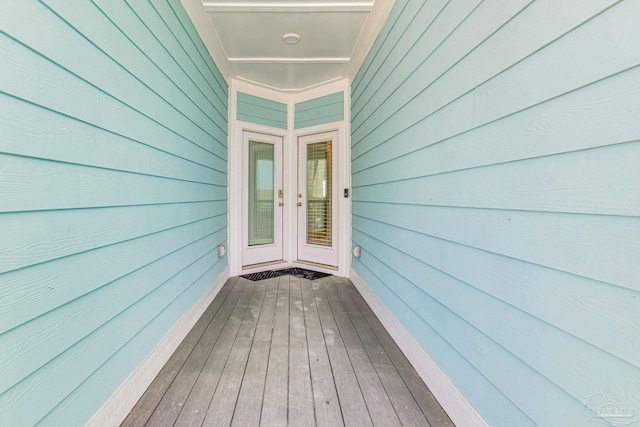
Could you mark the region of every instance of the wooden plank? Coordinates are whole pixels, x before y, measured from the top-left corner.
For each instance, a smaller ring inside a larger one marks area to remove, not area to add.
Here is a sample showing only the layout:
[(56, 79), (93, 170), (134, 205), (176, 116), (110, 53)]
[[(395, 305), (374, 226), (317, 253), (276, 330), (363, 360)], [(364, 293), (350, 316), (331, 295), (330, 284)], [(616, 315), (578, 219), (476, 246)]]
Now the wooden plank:
[[(302, 301), (304, 309), (304, 315), (311, 376), (316, 420), (316, 424), (320, 427), (325, 426), (330, 427), (344, 425), (344, 421), (342, 417), (341, 405), (338, 398), (331, 365), (318, 313), (317, 302), (312, 290), (313, 282), (306, 279), (301, 279)], [(343, 402), (342, 405), (349, 405), (351, 402)]]
[(264, 394), (272, 390), (265, 390), (265, 382), (270, 350), (278, 289), (278, 278), (267, 279), (267, 287), (262, 309), (260, 313), (248, 360), (237, 399), (233, 416), (232, 425), (241, 427), (248, 426), (259, 426), (263, 403)]
[[(629, 266), (639, 265), (640, 239), (639, 225), (634, 218), (600, 216), (596, 215), (568, 215), (560, 213), (543, 213), (481, 209), (409, 206), (405, 205), (354, 204), (354, 228), (359, 230), (362, 218), (428, 235), (550, 268), (638, 291), (640, 285), (628, 271)], [(363, 214), (363, 209), (374, 207)]]
[[(226, 215), (226, 202), (204, 202), (189, 204), (176, 204), (83, 210), (10, 213), (0, 215), (0, 228), (3, 232), (0, 242), (0, 252), (4, 254), (0, 259), (0, 274), (32, 265), (79, 253), (160, 232), (176, 227), (208, 218), (212, 215)], [(101, 228), (105, 223), (109, 223), (109, 229)], [(57, 227), (51, 227), (52, 222)]]
[[(640, 337), (637, 333), (637, 326), (632, 320), (638, 309), (635, 291), (597, 281), (519, 260), (462, 244), (377, 223), (374, 229), (371, 225), (363, 227), (357, 220), (358, 229), (353, 234), (365, 248), (372, 239), (383, 240), (388, 245), (405, 253), (413, 253), (416, 259), (446, 273), (450, 276), (548, 323), (632, 364), (637, 364), (634, 349), (640, 347)], [(617, 316), (610, 316), (610, 307), (616, 307)], [(594, 325), (585, 331), (584, 324)]]
[[(70, 348), (53, 359), (0, 396), (0, 411), (3, 415), (3, 422), (9, 425), (33, 425), (57, 407), (65, 399), (79, 399), (84, 409), (88, 404), (95, 411), (95, 396), (87, 393), (83, 395), (77, 392), (78, 388), (94, 375), (108, 375), (102, 390), (115, 390), (118, 386), (155, 346), (168, 330), (214, 280), (220, 270), (204, 262), (204, 266), (196, 264), (172, 277), (147, 296), (98, 328)], [(131, 348), (131, 353), (110, 371), (101, 371), (101, 367), (123, 348)], [(134, 339), (144, 328), (149, 328), (151, 335), (141, 342)], [(105, 400), (109, 394), (100, 390)]]
[[(368, 119), (369, 123), (354, 132), (354, 139), (359, 140), (366, 134), (366, 144), (354, 148), (354, 158), (416, 123), (505, 70), (511, 68), (550, 43), (564, 35), (583, 25), (592, 25), (592, 19), (617, 1), (613, 0), (605, 2), (596, 0), (580, 3), (579, 7), (561, 2), (534, 2), (514, 19), (489, 38), (475, 50), (465, 52), (465, 57), (449, 69), (442, 69), (444, 73), (428, 87), (430, 79), (423, 76), (421, 70), (416, 71), (414, 77), (406, 80), (404, 89), (399, 88), (396, 95), (404, 100), (397, 102), (389, 98), (376, 113), (371, 114)], [(592, 76), (584, 80), (582, 70), (594, 68), (585, 67), (582, 58), (582, 49), (573, 48), (580, 53), (580, 66), (565, 65), (553, 69), (553, 75), (563, 75), (562, 83), (565, 89), (555, 92), (551, 97), (572, 90), (594, 81)], [(596, 68), (601, 79), (621, 69), (605, 70), (602, 66)], [(565, 69), (575, 69), (578, 78), (568, 78)], [(542, 16), (550, 18), (544, 20), (544, 30), (537, 24)], [(416, 83), (426, 89), (416, 96)], [(520, 100), (524, 100), (529, 106), (530, 97), (516, 96)], [(567, 47), (561, 47), (562, 43), (558, 43), (558, 49), (563, 52)], [(537, 103), (548, 99), (548, 93), (543, 98), (539, 98)], [(534, 91), (543, 94), (536, 84)], [(599, 61), (597, 56), (595, 60), (598, 65), (606, 64)], [(449, 54), (448, 49), (443, 49), (442, 54)], [(378, 126), (383, 122), (388, 122), (387, 126)], [(437, 60), (438, 55), (434, 55), (430, 58)], [(421, 81), (413, 81), (417, 75)], [(473, 24), (473, 29), (482, 27)], [(495, 7), (494, 13), (502, 8)], [(461, 31), (456, 37), (464, 36)], [(539, 28), (532, 32), (530, 28)], [(517, 80), (522, 81), (522, 75)], [(431, 71), (436, 72), (435, 67)]]
[[(416, 205), (446, 206), (551, 212), (609, 215), (640, 216), (640, 197), (629, 197), (630, 194), (640, 194), (640, 169), (635, 167), (640, 161), (640, 142), (631, 142), (611, 146), (489, 166), (416, 178), (409, 183), (403, 180), (354, 188), (353, 200)], [(409, 184), (414, 191), (405, 192)], [(636, 131), (640, 139), (640, 125)]]
[(250, 303), (255, 305), (255, 300), (261, 296), (256, 293), (256, 287), (245, 279), (239, 278), (243, 283), (244, 288), (238, 301), (235, 305), (220, 334), (205, 362), (193, 387), (175, 423), (178, 426), (200, 426), (203, 422), (232, 349), (233, 344), (239, 331), (243, 319), (249, 311)]
[[(568, 394), (563, 388), (557, 387), (551, 379), (547, 378), (469, 322), (465, 320), (469, 313), (462, 317), (451, 310), (421, 289), (425, 282), (423, 278), (416, 285), (382, 262), (366, 254), (365, 263), (371, 274), (365, 273), (367, 283), (380, 281), (374, 285), (378, 289), (386, 283), (391, 284), (398, 299), (393, 300), (384, 296), (385, 303), (407, 327), (411, 334), (456, 385), (460, 387), (490, 426), (499, 420), (509, 419), (515, 425), (531, 425), (570, 424), (570, 420), (584, 419), (589, 416), (589, 411), (578, 398)], [(485, 311), (479, 312), (477, 308), (481, 304), (475, 303), (473, 310), (494, 322), (510, 323), (511, 319), (504, 317), (487, 316)], [(441, 342), (435, 337), (446, 337), (446, 346)], [(544, 411), (538, 410), (543, 401), (546, 406)], [(416, 312), (419, 319), (411, 319)], [(534, 396), (529, 390), (539, 391)], [(518, 335), (526, 338), (519, 330)], [(448, 289), (448, 285), (443, 285), (443, 289)], [(548, 354), (535, 351), (539, 355)], [(548, 363), (554, 363), (554, 359), (550, 359)], [(591, 388), (582, 391), (589, 393)], [(522, 387), (523, 382), (529, 386)], [(434, 282), (438, 285), (443, 282)], [(582, 377), (577, 381), (586, 379)]]
[(345, 347), (359, 383), (373, 424), (383, 426), (401, 426), (400, 421), (375, 368), (371, 362), (338, 296), (335, 284), (326, 279), (320, 279), (338, 328), (344, 341)]
[(203, 426), (215, 427), (231, 425), (243, 378), (247, 365), (252, 344), (265, 298), (267, 285), (267, 281), (253, 282), (256, 290), (248, 309), (243, 319), (233, 344), (203, 423)]
[[(637, 366), (620, 360), (607, 352), (595, 348), (590, 344), (530, 315), (527, 311), (519, 310), (477, 289), (471, 284), (463, 282), (418, 260), (407, 260), (402, 252), (390, 247), (384, 248), (370, 239), (366, 244), (379, 254), (383, 253), (385, 265), (396, 271), (401, 271), (403, 279), (416, 286), (416, 290), (401, 297), (414, 309), (432, 299), (485, 335), (510, 353), (512, 358), (517, 359), (528, 366), (535, 367), (536, 374), (543, 377), (578, 400), (581, 393), (599, 391), (618, 402), (634, 403), (631, 390), (640, 389), (640, 378)], [(611, 369), (610, 381), (604, 382), (586, 375), (576, 375), (575, 372), (588, 372), (589, 368), (598, 371)], [(523, 330), (531, 331), (536, 337), (535, 341), (522, 334)], [(554, 351), (553, 360), (544, 356)], [(484, 315), (482, 311), (490, 312), (491, 316)], [(476, 310), (478, 306), (483, 307), (483, 311)]]
[[(224, 145), (210, 143), (212, 137), (217, 141), (226, 141), (226, 131), (219, 127), (187, 97), (139, 50), (131, 42), (94, 4), (86, 3), (74, 7), (60, 0), (43, 0), (44, 3), (64, 19), (81, 34), (97, 46), (109, 59), (116, 62), (130, 73), (130, 87), (126, 87), (128, 94), (123, 93), (128, 99), (127, 104), (137, 107), (151, 116), (158, 115), (158, 121), (172, 127), (179, 133), (206, 149), (223, 157)], [(108, 91), (108, 86), (103, 86), (104, 91)], [(134, 100), (132, 96), (134, 92), (137, 96)], [(165, 119), (159, 118), (166, 114)], [(172, 117), (169, 122), (167, 116)]]
[(261, 424), (266, 427), (274, 427), (287, 425), (288, 413), (289, 345), (289, 276), (279, 276), (278, 281), (278, 287), (271, 343), (265, 382), (265, 391), (262, 405)]
[[(500, 163), (599, 147), (637, 140), (640, 134), (638, 127), (633, 125), (640, 116), (640, 106), (634, 101), (640, 97), (640, 69), (634, 68), (566, 95), (478, 127), (471, 114), (463, 114), (451, 104), (446, 108), (431, 116), (410, 130), (375, 148), (353, 162), (352, 166), (354, 187), (387, 181), (412, 178)], [(462, 98), (452, 104), (462, 103)], [(444, 123), (455, 123), (454, 127)]]
[(100, 128), (24, 101), (2, 94), (0, 98), (0, 149), (3, 153), (108, 169), (210, 184), (226, 185), (227, 174), (211, 167), (197, 163), (157, 148), (104, 130)]
[[(95, 0), (94, 3), (135, 46), (175, 85), (178, 90), (182, 93), (203, 113), (209, 117), (211, 124), (206, 124), (207, 128), (212, 124), (218, 127), (226, 133), (227, 117), (215, 108), (209, 99), (182, 68), (162, 45), (155, 34), (151, 32), (147, 23), (136, 14), (130, 6), (123, 2), (112, 2), (101, 0)], [(168, 33), (165, 28), (162, 34)], [(201, 87), (208, 87), (204, 83)], [(152, 12), (150, 16), (157, 15)]]
[(289, 402), (288, 421), (289, 425), (302, 426), (315, 426), (314, 405), (312, 385), (310, 373), (309, 358), (305, 325), (300, 279), (294, 276), (288, 276), (290, 280), (289, 301), (290, 318), (289, 383)]
[(173, 425), (178, 417), (213, 347), (217, 341), (222, 331), (241, 295), (243, 290), (248, 284), (235, 278), (236, 285), (229, 294), (228, 298), (218, 304), (223, 304), (200, 337), (196, 345), (192, 350), (159, 403), (156, 407), (148, 421), (149, 425)]
[(386, 393), (400, 421), (403, 426), (424, 426), (429, 424), (427, 420), (388, 355), (364, 317), (359, 308), (351, 297), (347, 288), (352, 284), (348, 279), (333, 277), (328, 281), (336, 291), (343, 306), (348, 315), (365, 350), (380, 379)]
[[(182, 276), (178, 281), (178, 287), (173, 289), (174, 295), (180, 295), (163, 310), (139, 332), (115, 353), (110, 355), (110, 347), (115, 348), (112, 342), (94, 342), (88, 343), (88, 348), (96, 349), (105, 344), (101, 350), (109, 357), (104, 363), (85, 380), (52, 411), (41, 421), (41, 425), (84, 425), (92, 416), (100, 405), (108, 399), (111, 395), (145, 359), (167, 333), (180, 319), (181, 314), (193, 307), (194, 302), (198, 300), (226, 266), (220, 261), (221, 266), (212, 268), (206, 272), (189, 287), (185, 289), (184, 284), (188, 278)], [(128, 326), (121, 324), (114, 326), (114, 335), (120, 334)], [(164, 295), (164, 301), (171, 300), (170, 296)], [(148, 313), (155, 314), (150, 308), (146, 307)], [(58, 380), (62, 382), (68, 381), (67, 377)], [(130, 325), (137, 325), (134, 318)], [(98, 336), (97, 340), (104, 339), (104, 336)], [(95, 363), (94, 359), (88, 363)]]
[(121, 425), (123, 427), (143, 427), (149, 419), (178, 374), (182, 370), (185, 363), (190, 357), (206, 332), (215, 316), (220, 317), (219, 311), (229, 306), (235, 305), (235, 301), (242, 289), (243, 283), (239, 283), (237, 278), (229, 278), (226, 283), (212, 302), (166, 363), (130, 412)]
[[(432, 64), (441, 56), (445, 56), (451, 35), (456, 33), (460, 27), (465, 28), (464, 24), (478, 9), (481, 2), (477, 0), (470, 1), (458, 0), (452, 0), (446, 4), (443, 10), (439, 11), (436, 17), (426, 21), (430, 23), (429, 28), (419, 35), (419, 39), (414, 41), (406, 38), (394, 46), (398, 52), (408, 51), (397, 63), (387, 65), (384, 70), (390, 75), (386, 76), (380, 75), (377, 80), (382, 80), (378, 86), (372, 86), (359, 97), (359, 106), (353, 113), (352, 135), (354, 147), (358, 145), (362, 138), (369, 133), (374, 126), (369, 122), (376, 118), (369, 118), (381, 109), (386, 107), (384, 103), (391, 99), (391, 105), (396, 106), (395, 99), (402, 95), (403, 99), (410, 95), (405, 91), (397, 92), (416, 72), (419, 68)], [(439, 70), (441, 72), (449, 67), (470, 49), (480, 43), (481, 39), (477, 37), (467, 39), (467, 46), (457, 46), (446, 59), (436, 66), (433, 71)], [(423, 88), (431, 84), (437, 75), (425, 74), (422, 81), (415, 83), (413, 94), (410, 99), (419, 93), (418, 88)], [(501, 17), (497, 16), (477, 29), (478, 36), (485, 35), (494, 29), (492, 24)], [(395, 66), (389, 71), (389, 65)], [(395, 41), (387, 39), (387, 43)], [(467, 26), (467, 32), (472, 30)], [(361, 153), (357, 151), (354, 156)]]
[[(374, 90), (368, 90), (369, 87), (374, 88), (382, 86), (391, 73), (401, 64), (408, 53), (413, 50), (416, 55), (422, 54), (423, 59), (429, 56), (429, 50), (421, 51), (419, 45), (426, 43), (433, 43), (435, 39), (427, 42), (428, 38), (422, 38), (442, 12), (449, 4), (451, 0), (438, 0), (429, 2), (408, 2), (401, 10), (398, 16), (393, 18), (389, 17), (388, 33), (383, 43), (373, 52), (371, 64), (362, 75), (354, 79), (352, 95), (352, 108), (355, 113), (352, 119), (356, 118), (373, 95)], [(401, 7), (397, 4), (394, 9)]]
[(324, 288), (321, 284), (321, 279), (314, 281), (312, 288), (326, 345), (334, 377), (337, 393), (340, 403), (345, 426), (351, 426), (356, 427), (373, 425), (361, 388), (346, 350), (345, 345), (328, 301)]
[(227, 121), (227, 105), (220, 100), (220, 96), (227, 97), (226, 91), (216, 83), (211, 72), (208, 68), (203, 72), (196, 65), (193, 59), (188, 56), (180, 42), (172, 32), (170, 27), (165, 23), (153, 7), (150, 2), (144, 2), (127, 0), (126, 3), (132, 9), (145, 25), (149, 29), (171, 56), (176, 63), (193, 82), (196, 86), (224, 119), (225, 124)]
[(380, 344), (383, 348), (385, 353), (399, 374), (426, 418), (431, 426), (453, 427), (453, 423), (401, 350), (361, 295), (352, 283), (347, 283), (345, 288), (360, 311), (363, 317), (375, 335)]
[[(221, 218), (215, 227), (216, 221), (203, 221), (179, 227), (152, 235), (68, 257), (64, 257), (49, 263), (42, 263), (25, 268), (5, 273), (0, 282), (0, 305), (6, 309), (0, 312), (0, 331), (4, 332), (116, 280), (150, 263), (215, 232), (221, 231), (217, 238), (223, 238), (226, 232), (225, 219)], [(57, 276), (52, 277), (52, 271), (64, 272)]]
[[(72, 165), (43, 160), (32, 159), (0, 154), (0, 171), (4, 177), (0, 184), (0, 191), (4, 195), (0, 202), (0, 212), (97, 207), (222, 200), (226, 199), (227, 186), (189, 182), (167, 178), (152, 177), (133, 173), (113, 171), (77, 165)], [(73, 188), (73, 193), (67, 190)]]
[(212, 239), (208, 240), (204, 239), (140, 268), (81, 297), (65, 304), (55, 310), (50, 311), (4, 333), (0, 338), (0, 394), (25, 377), (36, 371), (52, 359), (64, 352), (98, 328), (161, 287), (166, 279), (180, 273), (183, 269), (202, 268), (207, 265), (207, 258), (212, 256)]
[(219, 96), (226, 110), (228, 97), (228, 87), (227, 83), (214, 62), (212, 57), (181, 3), (179, 0), (165, 0), (170, 7), (172, 13), (169, 13), (169, 9), (165, 8), (162, 2), (151, 2), (166, 23), (171, 28), (174, 35), (181, 43), (187, 53), (188, 56), (194, 58), (197, 65), (207, 77), (212, 76), (220, 90)]

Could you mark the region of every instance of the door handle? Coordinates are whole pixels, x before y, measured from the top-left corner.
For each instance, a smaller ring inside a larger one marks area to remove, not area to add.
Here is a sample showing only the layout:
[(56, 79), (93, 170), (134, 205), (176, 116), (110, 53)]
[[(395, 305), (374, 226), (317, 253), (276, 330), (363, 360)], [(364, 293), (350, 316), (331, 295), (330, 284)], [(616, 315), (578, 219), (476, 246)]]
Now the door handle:
[(303, 206), (302, 205), (302, 202), (298, 202), (297, 205), (299, 207)]
[(279, 206), (281, 207), (285, 205), (284, 204), (283, 202), (279, 202)]

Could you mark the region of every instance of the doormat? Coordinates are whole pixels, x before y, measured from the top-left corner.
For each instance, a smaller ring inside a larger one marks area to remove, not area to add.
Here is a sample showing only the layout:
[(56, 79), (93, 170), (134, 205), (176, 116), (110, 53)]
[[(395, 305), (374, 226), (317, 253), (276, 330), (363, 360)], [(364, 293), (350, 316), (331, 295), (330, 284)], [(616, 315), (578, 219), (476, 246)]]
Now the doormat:
[(257, 281), (285, 275), (292, 275), (300, 278), (304, 278), (310, 280), (314, 280), (325, 277), (330, 276), (332, 274), (323, 273), (305, 269), (299, 268), (287, 268), (289, 269), (262, 271), (264, 272), (253, 273), (240, 276), (241, 277), (253, 281)]

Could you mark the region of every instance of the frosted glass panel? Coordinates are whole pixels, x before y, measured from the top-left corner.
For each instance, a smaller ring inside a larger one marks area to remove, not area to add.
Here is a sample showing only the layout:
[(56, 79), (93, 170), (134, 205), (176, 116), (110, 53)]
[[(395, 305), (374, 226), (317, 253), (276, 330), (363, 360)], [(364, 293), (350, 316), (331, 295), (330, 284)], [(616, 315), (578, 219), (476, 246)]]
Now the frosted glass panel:
[(261, 245), (274, 243), (274, 145), (260, 142), (249, 141), (249, 166), (248, 211), (248, 242), (249, 246)]
[(332, 180), (331, 141), (307, 144), (307, 243), (322, 246), (332, 246)]

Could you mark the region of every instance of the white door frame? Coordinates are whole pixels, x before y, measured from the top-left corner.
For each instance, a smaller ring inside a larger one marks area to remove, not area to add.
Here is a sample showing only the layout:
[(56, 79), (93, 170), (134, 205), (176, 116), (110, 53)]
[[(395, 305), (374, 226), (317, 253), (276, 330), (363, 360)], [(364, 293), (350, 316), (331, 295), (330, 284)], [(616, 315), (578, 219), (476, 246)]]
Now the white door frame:
[[(278, 196), (283, 187), (283, 162), (282, 153), (284, 138), (280, 136), (267, 133), (243, 130), (243, 171), (242, 206), (242, 232), (243, 266), (252, 265), (268, 262), (277, 262), (284, 259), (283, 248), (283, 199)], [(274, 184), (273, 205), (274, 221), (273, 228), (274, 238), (273, 243), (254, 246), (250, 246), (248, 233), (249, 225), (248, 207), (249, 189), (248, 175), (249, 165), (249, 146), (251, 141), (261, 142), (273, 145), (274, 153)]]
[[(351, 195), (350, 148), (350, 87), (347, 79), (342, 80), (294, 94), (280, 92), (243, 81), (232, 79), (229, 88), (229, 124), (228, 227), (228, 252), (230, 272), (232, 276), (271, 268), (275, 269), (296, 266), (317, 270), (349, 278), (351, 258)], [(242, 216), (242, 134), (244, 130), (266, 133), (284, 137), (283, 158), (284, 199), (283, 216), (284, 259), (283, 263), (248, 269), (242, 268), (242, 221), (237, 220)], [(339, 138), (337, 179), (338, 197), (338, 270), (297, 262), (297, 227), (291, 225), (296, 222), (297, 158), (297, 137), (305, 134), (326, 132), (337, 129)], [(338, 92), (342, 90), (345, 94), (344, 120), (300, 129), (294, 129), (294, 104)], [(287, 104), (288, 110), (287, 130), (237, 120), (237, 91)], [(349, 198), (343, 198), (344, 188), (349, 189)]]

